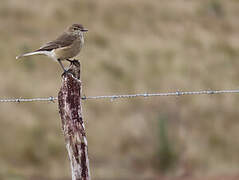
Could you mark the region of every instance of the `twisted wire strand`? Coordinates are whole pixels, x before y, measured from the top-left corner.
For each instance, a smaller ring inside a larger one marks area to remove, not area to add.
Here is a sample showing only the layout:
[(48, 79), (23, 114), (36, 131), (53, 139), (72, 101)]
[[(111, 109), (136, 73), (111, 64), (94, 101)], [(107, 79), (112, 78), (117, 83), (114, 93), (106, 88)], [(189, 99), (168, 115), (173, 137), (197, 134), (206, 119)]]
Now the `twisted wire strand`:
[[(192, 91), (178, 91), (174, 92), (158, 93), (146, 93), (134, 94), (118, 95), (114, 95), (96, 96), (83, 96), (82, 99), (83, 100), (104, 99), (108, 99), (112, 100), (119, 99), (136, 98), (141, 97), (145, 98), (149, 97), (160, 96), (175, 96), (194, 95), (207, 95), (222, 94), (226, 94), (239, 93), (239, 89), (235, 89), (237, 90), (210, 90)], [(0, 99), (0, 103), (19, 102), (17, 103), (24, 102), (45, 101), (53, 102), (59, 98), (55, 97), (50, 96), (52, 97), (34, 98), (12, 98)]]

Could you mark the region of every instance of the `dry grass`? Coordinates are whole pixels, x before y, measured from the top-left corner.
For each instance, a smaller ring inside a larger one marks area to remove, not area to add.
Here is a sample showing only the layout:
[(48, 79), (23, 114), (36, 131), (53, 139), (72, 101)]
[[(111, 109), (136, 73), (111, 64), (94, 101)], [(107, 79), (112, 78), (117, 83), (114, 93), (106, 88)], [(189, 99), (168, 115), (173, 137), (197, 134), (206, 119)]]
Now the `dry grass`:
[[(22, 61), (16, 62), (15, 56), (23, 52), (35, 49), (45, 42), (54, 38), (67, 26), (75, 22), (79, 22), (85, 25), (89, 30), (86, 39), (86, 44), (80, 56), (82, 64), (82, 78), (85, 95), (104, 95), (108, 94), (173, 91), (177, 90), (228, 89), (238, 88), (239, 71), (238, 70), (239, 4), (234, 0), (185, 1), (129, 0), (114, 1), (106, 0), (89, 0), (85, 1), (71, 0), (53, 1), (7, 0), (1, 0), (0, 11), (0, 85), (0, 97), (22, 97), (55, 96), (59, 89), (61, 81), (61, 70), (59, 65), (44, 57), (29, 57)], [(239, 156), (238, 129), (238, 107), (239, 103), (237, 95), (220, 95), (211, 97), (207, 96), (171, 98), (155, 98), (144, 100), (119, 100), (114, 102), (102, 101), (84, 101), (84, 114), (87, 125), (87, 131), (91, 164), (92, 176), (96, 178), (134, 178), (158, 177), (161, 173), (172, 176), (180, 176), (184, 174), (197, 175), (209, 175), (232, 174), (238, 171)], [(20, 179), (34, 176), (46, 177), (52, 179), (70, 176), (68, 160), (66, 155), (59, 117), (56, 103), (23, 103), (21, 104), (0, 104), (0, 179)]]

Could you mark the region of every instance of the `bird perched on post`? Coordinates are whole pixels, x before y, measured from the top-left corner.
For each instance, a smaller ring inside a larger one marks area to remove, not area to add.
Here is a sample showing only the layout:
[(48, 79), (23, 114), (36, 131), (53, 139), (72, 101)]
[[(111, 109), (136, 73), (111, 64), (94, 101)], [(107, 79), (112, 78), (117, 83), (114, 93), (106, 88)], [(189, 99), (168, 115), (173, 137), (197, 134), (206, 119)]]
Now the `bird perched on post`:
[(45, 44), (38, 49), (32, 52), (27, 53), (17, 56), (16, 59), (18, 59), (22, 57), (34, 55), (45, 55), (56, 61), (60, 64), (64, 71), (65, 72), (66, 71), (61, 61), (65, 60), (70, 61), (69, 58), (72, 58), (76, 56), (80, 53), (80, 51), (84, 44), (84, 32), (89, 31), (80, 24), (74, 24), (69, 27), (68, 27), (66, 31), (53, 41), (51, 41)]

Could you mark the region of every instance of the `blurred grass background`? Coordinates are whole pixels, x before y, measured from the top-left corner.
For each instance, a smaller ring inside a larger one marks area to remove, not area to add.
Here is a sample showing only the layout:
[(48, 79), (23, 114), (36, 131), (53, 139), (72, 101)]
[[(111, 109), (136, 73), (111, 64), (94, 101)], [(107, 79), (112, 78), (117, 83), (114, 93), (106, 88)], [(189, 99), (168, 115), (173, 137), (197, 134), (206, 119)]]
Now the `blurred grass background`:
[[(119, 1), (103, 0), (60, 0), (0, 0), (0, 97), (33, 97), (56, 96), (61, 84), (61, 69), (59, 65), (43, 56), (29, 57), (21, 61), (16, 61), (15, 56), (28, 51), (34, 50), (46, 42), (53, 39), (72, 23), (81, 23), (90, 30), (86, 35), (85, 45), (79, 57), (82, 64), (82, 71), (83, 91), (85, 95), (109, 95), (113, 94), (167, 92), (179, 90), (228, 89), (238, 89), (239, 71), (239, 42), (239, 5), (237, 0), (207, 0), (203, 1), (191, 0), (123, 0)], [(149, 98), (145, 99), (106, 101), (108, 100), (94, 100), (84, 101), (83, 108), (87, 129), (91, 174), (94, 179), (144, 179), (149, 178), (156, 179), (160, 177), (179, 178), (208, 177), (238, 174), (239, 152), (238, 94), (228, 95)], [(45, 179), (66, 179), (70, 177), (70, 167), (61, 130), (60, 118), (58, 112), (57, 103), (16, 103), (0, 104), (0, 179), (6, 180)]]

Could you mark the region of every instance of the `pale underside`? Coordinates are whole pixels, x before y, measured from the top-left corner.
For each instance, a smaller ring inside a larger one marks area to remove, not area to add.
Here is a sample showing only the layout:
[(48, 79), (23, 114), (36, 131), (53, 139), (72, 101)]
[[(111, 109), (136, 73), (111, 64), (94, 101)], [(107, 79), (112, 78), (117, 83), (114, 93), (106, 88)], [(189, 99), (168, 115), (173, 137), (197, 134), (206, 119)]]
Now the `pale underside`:
[(83, 41), (79, 38), (75, 40), (70, 46), (59, 48), (52, 50), (53, 53), (56, 59), (63, 60), (75, 57), (76, 56), (79, 54), (81, 49), (83, 45)]

